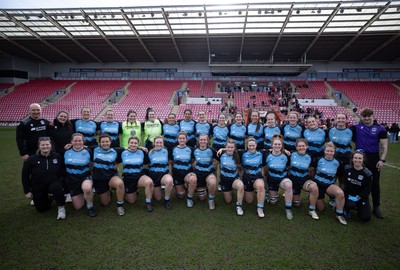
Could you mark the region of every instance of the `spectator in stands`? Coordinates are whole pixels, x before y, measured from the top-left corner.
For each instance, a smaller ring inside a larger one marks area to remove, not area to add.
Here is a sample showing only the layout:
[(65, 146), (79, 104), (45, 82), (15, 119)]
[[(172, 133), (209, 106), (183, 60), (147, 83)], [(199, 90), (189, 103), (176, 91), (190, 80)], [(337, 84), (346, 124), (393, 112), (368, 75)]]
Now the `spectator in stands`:
[(99, 128), (100, 134), (104, 134), (106, 133), (110, 136), (111, 140), (111, 147), (119, 147), (120, 145), (120, 140), (119, 136), (122, 132), (122, 127), (120, 122), (114, 121), (115, 113), (112, 109), (110, 109), (106, 111), (106, 121), (103, 121), (99, 123)]
[(248, 136), (252, 136), (257, 142), (257, 150), (259, 150), (263, 149), (264, 145), (264, 137), (263, 128), (262, 124), (260, 120), (260, 115), (258, 111), (252, 111), (251, 114), (251, 123), (248, 124), (247, 129), (247, 134)]
[(237, 149), (244, 149), (245, 147), (245, 140), (247, 132), (247, 128), (244, 124), (243, 114), (237, 112), (235, 115), (235, 122), (231, 124), (228, 126), (229, 132), (229, 137), (234, 140), (235, 140)]
[(265, 160), (262, 153), (257, 150), (257, 143), (255, 138), (251, 137), (247, 141), (247, 151), (244, 152), (241, 157), (241, 162), (243, 169), (243, 180), (245, 193), (244, 198), (247, 203), (251, 204), (254, 200), (254, 196), (253, 194), (256, 189), (257, 195), (257, 214), (259, 218), (265, 218), (264, 210), (265, 190), (265, 186), (263, 177), (262, 173), (262, 169), (265, 164)]
[(183, 198), (185, 194), (185, 183), (188, 188), (187, 203), (187, 207), (192, 208), (194, 203), (193, 202), (193, 195), (196, 190), (197, 182), (197, 176), (193, 171), (194, 153), (194, 149), (186, 145), (187, 141), (187, 133), (184, 131), (180, 131), (177, 136), (178, 144), (173, 150), (170, 158), (173, 162), (173, 174), (174, 184), (178, 198)]
[(154, 110), (152, 108), (148, 108), (146, 112), (145, 121), (142, 125), (142, 130), (144, 133), (145, 147), (149, 150), (151, 150), (154, 146), (153, 144), (155, 137), (160, 136), (162, 133), (162, 122), (158, 119), (156, 119), (156, 115)]
[(276, 123), (276, 117), (275, 113), (271, 112), (273, 113), (268, 113), (266, 116), (266, 124), (264, 128), (264, 146), (266, 150), (271, 149), (272, 143), (271, 145), (272, 139), (272, 137), (277, 134), (281, 134), (281, 131), (279, 127)]
[(90, 172), (92, 152), (89, 148), (84, 148), (84, 136), (79, 133), (74, 133), (71, 137), (71, 148), (64, 153), (64, 161), (66, 168), (66, 182), (72, 198), (72, 203), (75, 209), (81, 209), (86, 201), (87, 212), (90, 217), (95, 217), (97, 214), (93, 206), (93, 193), (92, 189), (93, 185), (92, 177)]
[[(24, 163), (22, 171), (22, 183), (26, 199), (34, 200), (34, 204), (38, 212), (43, 212), (50, 209), (53, 198), (56, 202), (58, 207), (58, 214), (57, 219), (66, 219), (64, 192), (61, 179), (64, 173), (64, 163), (61, 155), (52, 151), (52, 145), (50, 137), (40, 137), (38, 140), (38, 149), (37, 153), (29, 157)], [(48, 194), (53, 194), (51, 199)]]
[(314, 179), (318, 186), (319, 194), (317, 204), (317, 209), (320, 211), (324, 210), (325, 206), (325, 202), (324, 199), (326, 194), (330, 196), (335, 197), (336, 205), (336, 217), (341, 224), (346, 225), (348, 224), (343, 214), (344, 205), (345, 201), (343, 190), (339, 186), (335, 185), (336, 179), (336, 174), (338, 169), (340, 165), (340, 162), (334, 158), (335, 154), (335, 145), (331, 142), (327, 142), (324, 147), (324, 156), (318, 160), (316, 170), (316, 174)]
[(318, 197), (318, 188), (315, 182), (311, 180), (313, 178), (310, 176), (309, 169), (312, 161), (311, 157), (307, 153), (308, 142), (304, 138), (296, 139), (296, 152), (292, 153), (290, 157), (290, 168), (289, 172), (290, 176), (293, 186), (293, 203), (295, 207), (300, 207), (301, 203), (301, 190), (309, 192), (309, 202), (308, 213), (313, 219), (318, 220), (319, 218), (316, 212), (316, 204)]
[(210, 211), (215, 209), (215, 197), (217, 189), (217, 181), (214, 164), (217, 162), (216, 158), (216, 153), (214, 149), (209, 147), (209, 137), (205, 134), (199, 135), (197, 146), (194, 151), (195, 165), (194, 164), (195, 173), (197, 177), (197, 190), (199, 198), (202, 201), (207, 198), (207, 189), (209, 193), (208, 196), (208, 202)]
[(123, 172), (122, 174), (125, 187), (126, 196), (125, 197), (127, 202), (132, 204), (136, 202), (138, 191), (137, 193), (138, 188), (145, 188), (145, 196), (146, 208), (148, 212), (153, 212), (153, 207), (151, 201), (153, 195), (153, 191), (154, 185), (152, 179), (145, 174), (143, 168), (144, 164), (148, 163), (146, 160), (147, 156), (143, 149), (139, 147), (140, 141), (137, 136), (132, 136), (128, 141), (128, 149), (124, 150), (121, 155), (121, 159), (123, 166)]
[(137, 113), (133, 110), (129, 110), (127, 114), (127, 118), (126, 121), (122, 122), (122, 130), (121, 143), (121, 147), (126, 148), (129, 146), (128, 141), (131, 137), (135, 136), (139, 138), (140, 140), (142, 137), (142, 128), (141, 124), (137, 119)]
[(168, 152), (164, 145), (164, 141), (162, 136), (158, 135), (153, 139), (154, 147), (149, 151), (148, 155), (149, 165), (150, 163), (148, 175), (153, 181), (154, 185), (154, 189), (153, 193), (154, 197), (158, 202), (162, 199), (161, 185), (164, 185), (165, 187), (164, 203), (167, 210), (171, 210), (172, 208), (170, 201), (170, 198), (173, 187), (173, 179), (169, 172), (169, 162)]
[(20, 156), (21, 156), (23, 161), (27, 160), (29, 156), (34, 155), (38, 149), (38, 141), (39, 137), (44, 137), (48, 136), (46, 127), (49, 123), (49, 121), (41, 117), (42, 109), (40, 104), (36, 103), (32, 103), (29, 107), (29, 116), (22, 120), (17, 127), (16, 132), (16, 140)]
[(180, 130), (186, 131), (186, 132), (188, 136), (188, 140), (187, 145), (191, 147), (195, 147), (196, 143), (196, 139), (195, 136), (196, 132), (195, 127), (196, 123), (197, 122), (192, 119), (192, 111), (189, 109), (185, 109), (184, 112), (184, 119), (181, 119), (179, 122)]
[(371, 191), (372, 177), (372, 173), (368, 169), (364, 167), (365, 154), (361, 152), (353, 152), (351, 160), (351, 165), (347, 165), (345, 169), (345, 173), (346, 177), (344, 184), (345, 202), (345, 211), (347, 216), (350, 217), (350, 210), (357, 210), (357, 216), (363, 221), (369, 221), (371, 217), (371, 207), (369, 201), (369, 196)]
[(295, 149), (296, 140), (303, 137), (303, 135), (304, 127), (298, 124), (299, 119), (299, 115), (297, 112), (291, 111), (293, 112), (289, 112), (287, 116), (289, 124), (284, 124), (281, 128), (281, 134), (283, 134), (284, 138), (284, 145), (285, 149), (291, 152), (293, 152), (297, 149)]
[(384, 165), (388, 149), (388, 142), (387, 133), (384, 127), (373, 123), (374, 119), (373, 110), (366, 108), (360, 112), (362, 122), (360, 124), (352, 126), (352, 130), (355, 135), (353, 138), (355, 139), (356, 149), (360, 149), (364, 151), (366, 155), (366, 167), (373, 173), (372, 187), (373, 213), (375, 216), (382, 219), (384, 216), (380, 208), (380, 171)]
[(84, 141), (85, 145), (90, 146), (97, 146), (96, 135), (98, 129), (98, 125), (95, 121), (91, 120), (91, 109), (88, 107), (83, 107), (81, 110), (81, 119), (75, 119), (71, 121), (73, 125), (74, 129), (74, 132), (79, 133), (81, 133), (84, 137)]
[(389, 128), (390, 138), (390, 142), (393, 143), (397, 143), (397, 139), (396, 139), (398, 135), (398, 134), (400, 131), (399, 127), (397, 123), (392, 123), (391, 127)]
[(111, 195), (110, 190), (115, 188), (117, 200), (116, 204), (117, 208), (117, 214), (122, 217), (125, 213), (124, 206), (123, 207), (124, 202), (125, 190), (124, 183), (118, 174), (117, 165), (121, 162), (120, 159), (122, 148), (117, 149), (111, 148), (112, 142), (111, 136), (107, 134), (101, 134), (99, 137), (99, 142), (100, 146), (96, 147), (93, 151), (93, 182), (96, 192), (100, 197), (101, 204), (105, 206), (110, 205), (111, 199)]
[(200, 110), (198, 113), (198, 120), (195, 125), (196, 134), (196, 138), (198, 142), (198, 136), (201, 134), (205, 134), (209, 136), (210, 136), (211, 131), (211, 127), (210, 123), (206, 120), (206, 113), (204, 110)]

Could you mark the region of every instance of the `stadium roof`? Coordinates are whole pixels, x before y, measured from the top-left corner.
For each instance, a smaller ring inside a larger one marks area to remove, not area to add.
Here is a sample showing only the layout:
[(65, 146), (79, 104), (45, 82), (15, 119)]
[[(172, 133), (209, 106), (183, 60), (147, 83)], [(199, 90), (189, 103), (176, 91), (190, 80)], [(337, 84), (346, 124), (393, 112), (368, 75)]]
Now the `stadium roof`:
[(271, 64), (288, 63), (305, 63), (310, 60), (333, 62), (337, 61), (356, 62), (374, 61), (385, 62), (400, 62), (400, 0), (398, 1), (331, 1), (309, 2), (280, 2), (250, 3), (223, 5), (191, 5), (90, 8), (16, 9), (3, 9), (0, 13), (0, 55), (17, 56), (47, 63), (71, 62), (69, 63), (148, 62), (158, 63), (167, 62), (199, 62), (240, 64), (245, 63)]

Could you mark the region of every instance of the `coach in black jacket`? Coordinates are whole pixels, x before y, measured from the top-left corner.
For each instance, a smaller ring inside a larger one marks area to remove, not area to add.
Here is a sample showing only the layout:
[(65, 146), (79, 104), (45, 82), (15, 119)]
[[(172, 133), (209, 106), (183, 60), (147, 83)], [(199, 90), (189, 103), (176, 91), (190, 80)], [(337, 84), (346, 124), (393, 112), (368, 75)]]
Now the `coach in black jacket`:
[(41, 118), (41, 114), (42, 110), (40, 104), (34, 103), (29, 106), (29, 116), (22, 120), (17, 127), (16, 132), (16, 140), (20, 155), (24, 161), (28, 159), (28, 157), (36, 153), (38, 146), (38, 138), (41, 137), (47, 136), (46, 126), (48, 125), (49, 121), (45, 119)]

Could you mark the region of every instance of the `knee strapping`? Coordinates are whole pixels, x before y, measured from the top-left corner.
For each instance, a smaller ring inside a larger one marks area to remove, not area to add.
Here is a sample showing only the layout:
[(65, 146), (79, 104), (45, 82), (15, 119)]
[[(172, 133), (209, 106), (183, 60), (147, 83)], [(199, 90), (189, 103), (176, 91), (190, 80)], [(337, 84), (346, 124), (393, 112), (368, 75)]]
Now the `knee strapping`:
[(276, 196), (270, 196), (270, 202), (272, 203), (276, 203), (278, 201), (279, 195), (274, 195)]
[(198, 196), (206, 196), (207, 194), (207, 193), (206, 189), (197, 189), (197, 192)]
[(301, 199), (297, 200), (293, 200), (293, 204), (297, 205), (296, 204), (298, 205), (301, 204)]

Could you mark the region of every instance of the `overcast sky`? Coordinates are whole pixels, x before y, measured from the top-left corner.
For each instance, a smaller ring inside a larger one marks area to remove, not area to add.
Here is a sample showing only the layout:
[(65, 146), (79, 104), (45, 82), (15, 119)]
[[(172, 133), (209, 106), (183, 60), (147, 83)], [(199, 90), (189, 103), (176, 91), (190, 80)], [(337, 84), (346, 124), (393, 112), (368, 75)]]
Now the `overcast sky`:
[[(81, 8), (94, 7), (122, 7), (145, 6), (175, 5), (180, 5), (184, 2), (185, 5), (196, 4), (221, 4), (244, 3), (252, 2), (251, 3), (275, 2), (270, 0), (231, 0), (191, 0), (187, 1), (177, 0), (146, 0), (142, 1), (134, 0), (0, 0), (0, 8), (5, 9), (10, 9), (14, 8), (19, 9), (52, 8)], [(279, 2), (299, 2), (299, 0), (280, 0)], [(322, 1), (320, 0), (306, 0), (309, 2)], [(304, 2), (304, 0), (300, 0), (300, 1)]]

